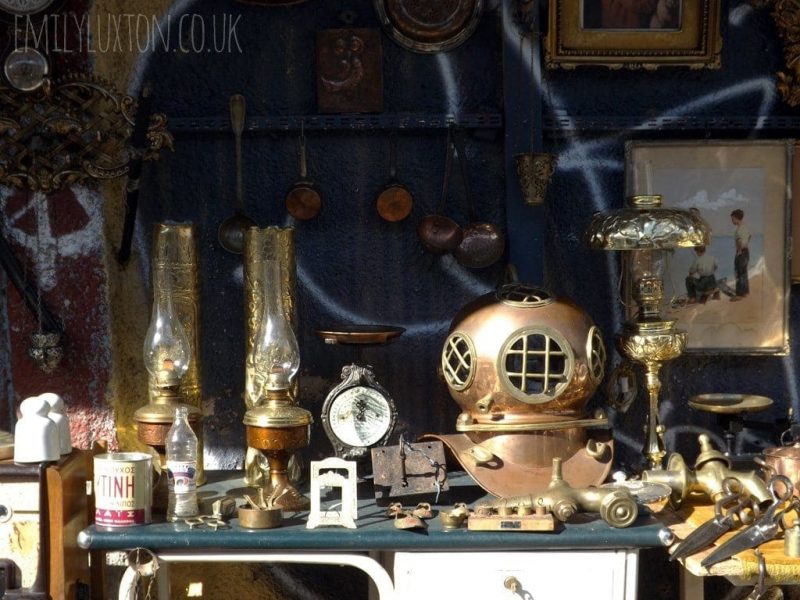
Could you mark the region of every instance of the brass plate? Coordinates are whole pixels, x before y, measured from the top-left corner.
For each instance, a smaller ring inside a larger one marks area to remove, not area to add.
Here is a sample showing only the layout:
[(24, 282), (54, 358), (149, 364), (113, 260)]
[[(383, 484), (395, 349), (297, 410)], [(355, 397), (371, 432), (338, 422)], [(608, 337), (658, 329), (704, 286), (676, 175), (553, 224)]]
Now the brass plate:
[(468, 530), (475, 531), (531, 532), (550, 532), (555, 530), (555, 521), (552, 514), (542, 515), (520, 515), (502, 516), (498, 514), (494, 514), (486, 516), (479, 516), (474, 514), (469, 517), (467, 522)]
[(745, 394), (721, 393), (711, 393), (692, 396), (689, 401), (689, 406), (694, 409), (706, 412), (721, 414), (731, 414), (757, 412), (765, 410), (773, 404), (773, 400), (764, 396)]
[(405, 332), (405, 328), (392, 326), (380, 325), (339, 325), (328, 328), (315, 330), (316, 335), (327, 344), (382, 344), (401, 335)]

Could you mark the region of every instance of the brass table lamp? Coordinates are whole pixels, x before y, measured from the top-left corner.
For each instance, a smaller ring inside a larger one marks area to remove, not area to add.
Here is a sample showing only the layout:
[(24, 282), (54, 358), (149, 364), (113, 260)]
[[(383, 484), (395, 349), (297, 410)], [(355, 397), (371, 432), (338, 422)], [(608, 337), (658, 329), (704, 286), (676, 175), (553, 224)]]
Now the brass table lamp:
[(622, 333), (617, 336), (617, 345), (622, 355), (645, 366), (649, 406), (647, 421), (645, 427), (646, 437), (643, 451), (650, 463), (650, 468), (660, 468), (665, 452), (664, 439), (664, 426), (659, 422), (658, 401), (661, 386), (659, 372), (663, 364), (680, 356), (686, 345), (687, 333), (676, 328), (676, 319), (663, 319), (660, 312), (664, 291), (664, 269), (668, 252), (674, 249), (709, 245), (711, 229), (696, 211), (662, 208), (662, 197), (658, 195), (629, 197), (627, 207), (595, 215), (587, 230), (587, 243), (593, 249), (624, 251), (622, 280), (637, 306), (636, 318), (625, 323)]
[(262, 314), (255, 341), (247, 358), (249, 372), (247, 396), (257, 404), (246, 412), (243, 421), (246, 428), (246, 438), (248, 446), (265, 452), (269, 466), (269, 481), (263, 484), (264, 492), (285, 510), (308, 510), (311, 501), (299, 492), (290, 481), (288, 475), (288, 466), (292, 451), (301, 449), (309, 444), (312, 416), (310, 412), (294, 404), (291, 393), (292, 381), (299, 368), (300, 356), (296, 337), (284, 311), (279, 261), (267, 259), (264, 263), (264, 277), (265, 291)]

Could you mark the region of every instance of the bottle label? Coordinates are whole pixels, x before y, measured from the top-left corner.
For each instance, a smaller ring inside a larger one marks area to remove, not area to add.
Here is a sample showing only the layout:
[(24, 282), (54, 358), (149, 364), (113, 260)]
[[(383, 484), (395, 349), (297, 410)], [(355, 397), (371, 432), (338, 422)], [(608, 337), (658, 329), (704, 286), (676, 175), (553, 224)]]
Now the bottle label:
[(167, 470), (169, 486), (175, 494), (180, 494), (194, 492), (196, 489), (196, 463), (192, 462), (174, 461), (167, 461)]

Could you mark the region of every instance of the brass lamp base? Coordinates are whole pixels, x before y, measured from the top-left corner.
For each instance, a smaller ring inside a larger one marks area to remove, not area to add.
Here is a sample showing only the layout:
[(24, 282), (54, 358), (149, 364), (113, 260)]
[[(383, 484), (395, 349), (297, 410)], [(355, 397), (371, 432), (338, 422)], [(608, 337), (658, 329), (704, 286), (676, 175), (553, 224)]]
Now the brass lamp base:
[(643, 451), (649, 462), (651, 470), (661, 468), (663, 459), (666, 454), (664, 439), (665, 427), (659, 422), (658, 407), (658, 399), (661, 387), (659, 372), (663, 364), (680, 356), (683, 352), (687, 339), (686, 332), (675, 329), (675, 320), (627, 323), (623, 332), (618, 336), (617, 341), (620, 352), (630, 359), (644, 365), (646, 373), (646, 385), (649, 397), (649, 407), (648, 416), (645, 426), (646, 437)]
[[(137, 427), (137, 437), (138, 441), (152, 448), (159, 459), (159, 464), (163, 471), (166, 462), (165, 447), (167, 435), (173, 423), (175, 410), (179, 402), (152, 402), (140, 408), (135, 412), (134, 417)], [(202, 421), (202, 412), (197, 406), (183, 405), (188, 407), (189, 411), (188, 419), (191, 427), (197, 436), (199, 441), (197, 468), (196, 485), (201, 486), (206, 482), (202, 456), (203, 448)], [(154, 506), (156, 505), (161, 485), (160, 480), (154, 488)], [(161, 477), (164, 481), (165, 486), (166, 477)]]
[(269, 465), (269, 482), (263, 483), (264, 495), (273, 499), (275, 504), (287, 511), (301, 511), (310, 509), (310, 500), (299, 492), (290, 481), (288, 475), (288, 467), (292, 451), (307, 447), (310, 441), (310, 427), (312, 420), (311, 414), (300, 407), (277, 402), (270, 403), (251, 409), (245, 414), (244, 423), (246, 427), (246, 440), (248, 447), (264, 451)]

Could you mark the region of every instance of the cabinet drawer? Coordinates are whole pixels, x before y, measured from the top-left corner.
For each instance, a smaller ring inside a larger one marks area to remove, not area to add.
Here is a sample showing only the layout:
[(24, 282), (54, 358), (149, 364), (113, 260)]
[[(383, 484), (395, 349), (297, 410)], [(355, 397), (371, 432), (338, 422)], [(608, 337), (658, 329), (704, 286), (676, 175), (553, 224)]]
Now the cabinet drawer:
[[(515, 598), (534, 598), (538, 600), (563, 600), (567, 598), (591, 598), (595, 600), (616, 600), (635, 599), (637, 556), (635, 551), (616, 550), (612, 551), (579, 551), (454, 553), (396, 553), (394, 559), (396, 600), (419, 600), (423, 598), (457, 598), (461, 600), (511, 600)], [(514, 577), (520, 586), (516, 595), (504, 585), (509, 577)]]

